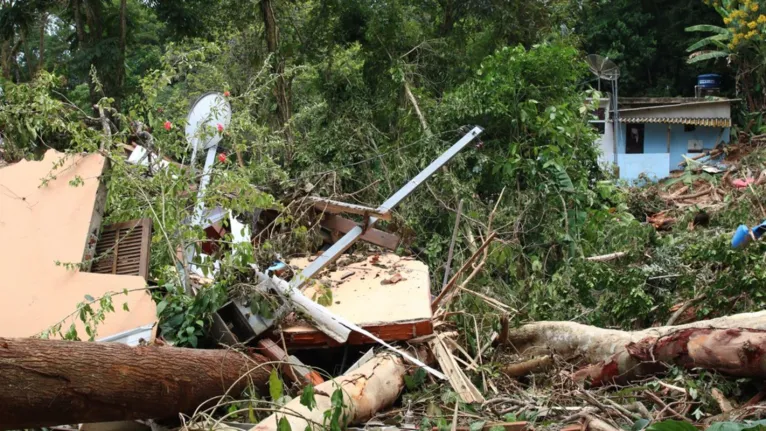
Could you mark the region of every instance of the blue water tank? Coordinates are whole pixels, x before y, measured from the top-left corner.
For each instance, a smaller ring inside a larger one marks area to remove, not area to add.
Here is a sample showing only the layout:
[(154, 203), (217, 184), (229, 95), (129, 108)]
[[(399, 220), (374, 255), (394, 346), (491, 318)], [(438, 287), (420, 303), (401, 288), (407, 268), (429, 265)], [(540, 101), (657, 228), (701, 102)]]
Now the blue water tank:
[(721, 84), (721, 79), (722, 79), (721, 75), (715, 74), (701, 74), (703, 75), (698, 75), (697, 80), (697, 85), (699, 88), (708, 89), (720, 88)]

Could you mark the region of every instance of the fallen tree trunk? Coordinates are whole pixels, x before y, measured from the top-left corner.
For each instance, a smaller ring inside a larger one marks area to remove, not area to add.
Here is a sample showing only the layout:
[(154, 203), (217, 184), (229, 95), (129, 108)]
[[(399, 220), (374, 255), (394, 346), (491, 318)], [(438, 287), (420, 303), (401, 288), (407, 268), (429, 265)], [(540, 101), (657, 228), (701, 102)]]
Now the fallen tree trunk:
[(575, 374), (575, 378), (588, 379), (596, 385), (623, 381), (664, 370), (664, 363), (672, 363), (689, 368), (707, 368), (738, 376), (766, 376), (766, 356), (761, 359), (766, 350), (766, 311), (746, 313), (682, 325), (658, 327), (634, 332), (598, 328), (571, 322), (539, 322), (526, 325), (509, 332), (508, 341), (517, 351), (526, 356), (557, 354), (571, 358), (579, 358), (591, 365)]
[(130, 347), (124, 344), (32, 339), (0, 339), (0, 429), (19, 429), (68, 424), (172, 417), (181, 412), (191, 412), (204, 402), (227, 393), (237, 395), (251, 383), (258, 387), (264, 387), (269, 378), (270, 366), (264, 364), (269, 360), (259, 355), (248, 356), (233, 350), (207, 350), (149, 346)]
[(395, 401), (404, 387), (405, 367), (401, 357), (388, 354), (380, 354), (350, 373), (325, 382), (315, 387), (315, 395), (316, 407), (310, 410), (300, 402), (300, 398), (294, 399), (251, 429), (251, 431), (277, 431), (279, 421), (283, 418), (287, 419), (292, 430), (305, 430), (307, 427), (312, 430), (329, 429), (323, 427), (325, 411), (332, 411), (332, 394), (339, 388), (344, 392), (343, 412), (339, 417), (339, 425), (343, 429), (350, 424), (363, 422)]
[(630, 342), (636, 343), (648, 337), (661, 337), (683, 329), (694, 328), (719, 328), (724, 329), (733, 328), (766, 329), (766, 311), (735, 315), (681, 325), (651, 328), (639, 331), (625, 331), (600, 328), (568, 321), (550, 321), (531, 323), (509, 331), (507, 342), (522, 355), (529, 357), (556, 354), (566, 357), (578, 356), (590, 364), (606, 360), (616, 353), (624, 350)]
[(766, 331), (755, 329), (729, 329), (690, 328), (677, 331), (663, 337), (648, 337), (636, 343), (630, 342), (624, 350), (615, 354), (611, 358), (588, 367), (575, 373), (575, 379), (588, 380), (595, 386), (613, 383), (623, 383), (647, 375), (666, 370), (666, 364), (675, 364), (688, 369), (701, 368), (717, 371), (728, 375), (744, 377), (766, 377)]

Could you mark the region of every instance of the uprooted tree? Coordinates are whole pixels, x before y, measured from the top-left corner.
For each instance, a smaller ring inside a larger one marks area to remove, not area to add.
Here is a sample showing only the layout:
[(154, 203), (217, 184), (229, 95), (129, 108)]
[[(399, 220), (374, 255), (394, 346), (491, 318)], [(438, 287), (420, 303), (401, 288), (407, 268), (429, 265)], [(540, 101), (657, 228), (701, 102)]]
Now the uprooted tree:
[(585, 366), (574, 374), (575, 379), (588, 381), (595, 386), (613, 383), (624, 383), (637, 378), (658, 373), (666, 369), (668, 365), (677, 365), (689, 369), (698, 368), (709, 369), (733, 376), (766, 377), (766, 311), (741, 314), (676, 326), (664, 326), (633, 332), (598, 328), (573, 322), (540, 322), (528, 324), (509, 332), (507, 341), (524, 356), (535, 356), (557, 354), (576, 361)]

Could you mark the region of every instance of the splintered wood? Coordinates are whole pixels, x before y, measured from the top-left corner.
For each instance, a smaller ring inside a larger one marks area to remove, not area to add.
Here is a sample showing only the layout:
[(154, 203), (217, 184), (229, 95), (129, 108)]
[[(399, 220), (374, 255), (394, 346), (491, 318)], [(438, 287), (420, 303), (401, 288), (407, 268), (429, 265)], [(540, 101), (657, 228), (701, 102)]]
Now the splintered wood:
[(445, 339), (444, 334), (438, 334), (429, 343), (433, 354), (436, 358), (442, 371), (443, 371), (451, 385), (463, 402), (470, 403), (483, 403), (485, 400), (480, 392), (463, 372), (456, 360), (445, 343)]
[[(381, 254), (365, 256), (350, 255), (341, 257), (336, 264), (320, 275), (319, 280), (310, 281), (302, 293), (308, 298), (316, 299), (323, 297), (331, 302), (325, 308), (357, 325), (386, 341), (407, 340), (432, 333), (430, 298), (430, 282), (428, 268), (423, 262), (393, 254)], [(288, 320), (282, 331), (287, 345), (291, 348), (338, 344), (309, 324)], [(361, 344), (374, 342), (361, 334), (353, 332), (349, 335), (348, 344)], [(293, 259), (289, 264), (299, 270), (309, 264), (308, 258)]]

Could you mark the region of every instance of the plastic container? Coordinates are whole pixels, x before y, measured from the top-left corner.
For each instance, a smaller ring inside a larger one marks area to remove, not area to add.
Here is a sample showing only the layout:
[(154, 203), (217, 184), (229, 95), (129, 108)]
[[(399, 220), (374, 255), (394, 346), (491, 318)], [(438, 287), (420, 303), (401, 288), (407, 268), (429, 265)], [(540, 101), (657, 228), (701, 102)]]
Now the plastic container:
[(711, 89), (720, 88), (722, 79), (721, 75), (715, 74), (701, 74), (703, 75), (698, 75), (697, 80), (697, 87), (705, 89)]

